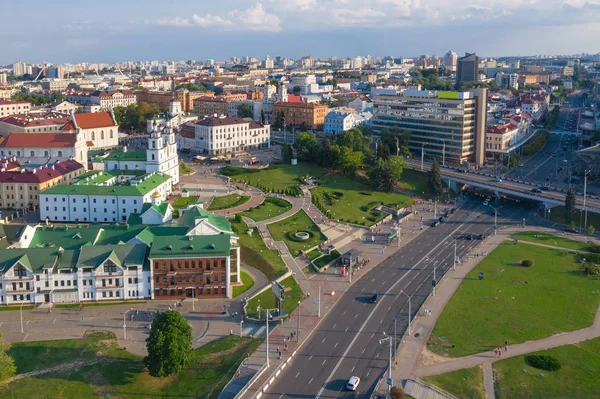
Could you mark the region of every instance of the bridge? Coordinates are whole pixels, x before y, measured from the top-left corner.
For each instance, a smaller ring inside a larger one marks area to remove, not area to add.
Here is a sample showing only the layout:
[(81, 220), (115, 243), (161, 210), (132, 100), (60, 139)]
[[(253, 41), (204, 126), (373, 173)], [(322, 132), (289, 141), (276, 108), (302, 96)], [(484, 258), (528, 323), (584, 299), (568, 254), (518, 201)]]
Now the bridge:
[[(443, 180), (488, 190), (512, 196), (541, 202), (545, 204), (549, 207), (564, 205), (565, 203), (566, 190), (562, 189), (557, 189), (548, 187), (547, 191), (542, 191), (541, 193), (533, 192), (533, 189), (540, 186), (539, 183), (529, 182), (525, 180), (508, 177), (501, 180), (503, 181), (497, 181), (495, 175), (482, 172), (467, 170), (457, 167), (440, 165), (440, 173)], [(600, 196), (587, 194), (585, 204), (588, 211), (600, 213)], [(407, 159), (408, 165), (415, 170), (421, 170), (421, 164), (420, 160), (412, 159)], [(577, 193), (576, 198), (576, 207), (583, 210), (583, 197), (582, 193)], [(431, 162), (424, 162), (424, 171), (429, 171), (431, 166)]]

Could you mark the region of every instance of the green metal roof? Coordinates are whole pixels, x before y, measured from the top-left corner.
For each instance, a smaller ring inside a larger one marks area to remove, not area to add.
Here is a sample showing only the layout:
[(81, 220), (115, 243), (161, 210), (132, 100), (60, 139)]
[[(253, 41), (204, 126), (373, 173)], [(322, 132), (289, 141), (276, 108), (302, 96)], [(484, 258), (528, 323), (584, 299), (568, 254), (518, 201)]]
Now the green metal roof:
[(122, 150), (113, 150), (105, 159), (105, 161), (146, 161), (147, 157), (146, 156), (146, 150), (140, 150), (123, 152)]
[(89, 246), (81, 247), (77, 264), (77, 268), (87, 268), (91, 267), (95, 269), (104, 263), (108, 258), (117, 265), (124, 268), (130, 266), (144, 266), (146, 258), (147, 246), (142, 244), (123, 244), (121, 245)]
[(62, 269), (73, 269), (76, 259), (76, 251), (69, 250), (65, 250), (55, 247), (53, 248), (22, 248), (4, 249), (0, 250), (0, 271), (5, 272), (15, 265), (18, 262), (31, 271), (39, 273), (44, 269), (55, 269), (56, 267)]
[(145, 213), (148, 209), (153, 209), (157, 212), (162, 216), (165, 216), (167, 212), (169, 205), (168, 203), (164, 202), (159, 205), (154, 205), (150, 203), (145, 203), (142, 208), (140, 215)]
[(206, 236), (170, 236), (156, 237), (153, 242), (150, 250), (149, 259), (161, 258), (184, 257), (225, 257), (230, 255), (230, 240), (229, 236), (225, 234), (220, 235)]
[(183, 213), (176, 222), (179, 225), (188, 227), (190, 229), (197, 225), (199, 219), (205, 219), (209, 223), (223, 232), (234, 235), (234, 233), (228, 220), (224, 216), (212, 213), (198, 206), (194, 206), (189, 210)]
[(53, 227), (41, 226), (37, 228), (33, 238), (29, 246), (30, 248), (49, 247), (61, 247), (65, 249), (76, 249), (87, 244), (92, 245), (95, 243), (100, 233), (101, 233), (99, 229), (92, 226), (88, 227)]
[(135, 196), (145, 195), (157, 189), (162, 184), (166, 182), (170, 179), (171, 176), (155, 174), (134, 186), (129, 184), (109, 186), (71, 185), (57, 185), (42, 192), (42, 195), (48, 194), (55, 195), (80, 195)]

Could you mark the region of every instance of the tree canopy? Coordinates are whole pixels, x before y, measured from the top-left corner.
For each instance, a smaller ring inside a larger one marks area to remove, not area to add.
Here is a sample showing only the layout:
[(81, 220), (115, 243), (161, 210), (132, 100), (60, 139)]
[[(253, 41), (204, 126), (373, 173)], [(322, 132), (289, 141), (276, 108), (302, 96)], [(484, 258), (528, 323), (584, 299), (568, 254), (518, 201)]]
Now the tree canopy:
[(184, 84), (180, 84), (176, 86), (177, 89), (184, 88), (192, 92), (204, 92), (208, 90), (208, 89), (205, 85), (201, 83), (197, 84), (193, 83), (186, 83)]
[(249, 104), (245, 103), (243, 104), (238, 105), (237, 109), (238, 113), (238, 117), (243, 118), (252, 118), (253, 115)]
[(576, 198), (574, 189), (571, 187), (569, 187), (565, 199), (565, 215), (566, 223), (568, 224), (575, 221), (576, 207)]
[(141, 102), (135, 104), (131, 104), (126, 107), (119, 107), (121, 106), (114, 107), (113, 111), (116, 119), (119, 125), (122, 130), (130, 130), (132, 129), (137, 132), (146, 132), (146, 121), (160, 114), (160, 109), (158, 105)]
[(61, 101), (66, 99), (62, 93), (54, 93), (49, 97), (47, 97), (35, 94), (30, 94), (28, 95), (22, 92), (17, 92), (12, 99), (15, 101), (25, 101), (30, 103), (34, 106), (39, 106), (53, 103), (57, 101)]
[(443, 188), (443, 184), (441, 178), (439, 162), (437, 158), (433, 162), (429, 173), (428, 180), (428, 185), (430, 193), (434, 195), (441, 195)]
[(0, 384), (4, 383), (7, 380), (15, 374), (16, 370), (16, 366), (14, 365), (14, 361), (12, 357), (7, 353), (10, 348), (10, 344), (5, 343), (2, 335), (0, 332)]
[(148, 355), (144, 359), (144, 363), (149, 371), (150, 375), (157, 377), (163, 377), (177, 373), (189, 362), (192, 355), (192, 329), (188, 322), (180, 313), (173, 311), (168, 311), (158, 315), (152, 322), (149, 338), (146, 338)]

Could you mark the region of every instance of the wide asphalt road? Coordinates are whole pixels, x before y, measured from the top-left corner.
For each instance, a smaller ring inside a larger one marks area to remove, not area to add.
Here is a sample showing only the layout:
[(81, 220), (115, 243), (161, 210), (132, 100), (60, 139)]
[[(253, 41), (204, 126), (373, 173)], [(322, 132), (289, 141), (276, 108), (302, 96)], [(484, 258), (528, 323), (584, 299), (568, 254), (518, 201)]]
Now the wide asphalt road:
[[(341, 298), (302, 347), (289, 365), (263, 395), (272, 398), (330, 398), (351, 397), (368, 398), (387, 366), (389, 349), (387, 343), (379, 344), (384, 332), (394, 334), (394, 318), (397, 318), (397, 334), (399, 338), (407, 327), (408, 317), (408, 299), (401, 291), (412, 296), (412, 311), (414, 315), (431, 291), (435, 265), (437, 280), (453, 265), (455, 242), (459, 259), (481, 241), (461, 239), (466, 234), (492, 233), (494, 221), (493, 210), (482, 205), (481, 200), (468, 200), (448, 221), (435, 228), (430, 228), (398, 252), (387, 259), (356, 282)], [(527, 218), (529, 209), (510, 202), (495, 205), (498, 210), (498, 225), (521, 223), (523, 217)], [(356, 392), (346, 391), (345, 386), (351, 376), (361, 377), (361, 382)], [(380, 294), (376, 304), (368, 303), (374, 293)]]

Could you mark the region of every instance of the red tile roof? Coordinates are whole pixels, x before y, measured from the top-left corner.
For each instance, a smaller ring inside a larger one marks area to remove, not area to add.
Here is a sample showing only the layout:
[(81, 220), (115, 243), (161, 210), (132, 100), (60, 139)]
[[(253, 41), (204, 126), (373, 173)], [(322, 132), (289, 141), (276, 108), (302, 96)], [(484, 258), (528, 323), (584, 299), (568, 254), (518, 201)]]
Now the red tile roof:
[(77, 126), (82, 129), (89, 129), (105, 127), (112, 127), (117, 126), (113, 120), (111, 113), (107, 112), (100, 112), (96, 113), (84, 113), (74, 114), (73, 116), (75, 119)]
[(16, 126), (29, 128), (56, 125), (61, 125), (68, 122), (69, 118), (67, 115), (53, 112), (42, 114), (37, 113), (23, 114), (16, 114), (0, 118), (0, 122), (10, 124)]
[(0, 105), (7, 105), (24, 104), (29, 104), (28, 102), (22, 101), (14, 101), (4, 100), (0, 100)]
[(186, 124), (186, 125), (181, 126), (181, 130), (179, 133), (181, 136), (182, 137), (190, 139), (195, 139), (195, 130), (194, 126), (191, 126)]
[(59, 177), (70, 172), (83, 168), (81, 164), (72, 160), (66, 160), (68, 161), (59, 162), (50, 167), (48, 166), (32, 170), (8, 171), (0, 172), (0, 183), (42, 183)]
[(68, 133), (13, 133), (0, 143), (0, 148), (66, 148), (73, 147), (76, 141), (76, 135)]
[(288, 94), (288, 102), (293, 103), (302, 103), (302, 99), (300, 95)]

